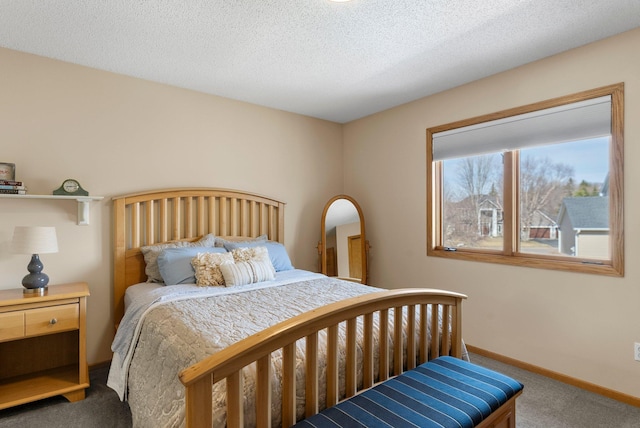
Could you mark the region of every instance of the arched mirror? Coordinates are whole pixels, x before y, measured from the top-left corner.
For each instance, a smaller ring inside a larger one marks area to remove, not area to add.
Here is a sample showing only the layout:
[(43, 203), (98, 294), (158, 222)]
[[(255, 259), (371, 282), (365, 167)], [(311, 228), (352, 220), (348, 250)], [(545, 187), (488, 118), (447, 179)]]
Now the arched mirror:
[(318, 246), (321, 262), (321, 272), (329, 276), (367, 284), (367, 263), (369, 245), (365, 235), (365, 224), (363, 215), (360, 207), (354, 199), (345, 195), (337, 195), (328, 201), (323, 212), (321, 222), (321, 241)]

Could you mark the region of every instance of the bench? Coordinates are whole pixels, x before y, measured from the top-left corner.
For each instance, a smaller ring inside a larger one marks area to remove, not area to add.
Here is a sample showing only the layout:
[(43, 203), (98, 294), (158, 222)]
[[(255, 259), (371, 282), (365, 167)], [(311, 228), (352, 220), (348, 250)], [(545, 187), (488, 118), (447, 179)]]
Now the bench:
[(438, 427), (515, 427), (515, 398), (522, 393), (523, 385), (511, 378), (496, 372), (456, 358), (443, 356), (423, 364), (396, 377), (392, 378), (296, 424), (296, 428), (327, 427), (407, 427), (414, 426), (423, 428)]

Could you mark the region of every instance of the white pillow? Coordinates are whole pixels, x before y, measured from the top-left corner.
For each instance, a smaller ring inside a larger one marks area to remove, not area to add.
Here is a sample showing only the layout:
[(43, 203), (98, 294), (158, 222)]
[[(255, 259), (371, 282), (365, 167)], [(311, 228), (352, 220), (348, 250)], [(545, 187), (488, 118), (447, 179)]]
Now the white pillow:
[(244, 262), (228, 263), (224, 263), (219, 266), (221, 272), (224, 278), (225, 284), (228, 288), (230, 286), (243, 285), (276, 279), (273, 266), (267, 256), (267, 260), (251, 260)]

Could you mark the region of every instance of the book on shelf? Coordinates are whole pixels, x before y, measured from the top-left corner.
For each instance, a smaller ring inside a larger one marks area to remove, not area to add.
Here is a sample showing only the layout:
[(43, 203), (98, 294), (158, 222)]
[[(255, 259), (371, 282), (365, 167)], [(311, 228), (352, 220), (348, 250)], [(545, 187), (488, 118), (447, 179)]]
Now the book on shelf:
[(25, 195), (26, 193), (26, 189), (4, 189), (0, 188), (0, 194), (8, 194), (21, 195)]
[(8, 185), (9, 186), (22, 186), (25, 184), (21, 181), (9, 180), (4, 180), (0, 179), (0, 185), (4, 186)]
[(26, 190), (26, 187), (22, 185), (6, 185), (0, 184), (0, 190)]

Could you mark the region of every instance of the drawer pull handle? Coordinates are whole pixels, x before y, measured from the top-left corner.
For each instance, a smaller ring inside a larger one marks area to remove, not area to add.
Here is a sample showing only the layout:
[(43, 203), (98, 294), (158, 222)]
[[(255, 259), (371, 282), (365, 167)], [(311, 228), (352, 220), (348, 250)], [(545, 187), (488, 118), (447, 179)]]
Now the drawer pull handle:
[(53, 325), (57, 323), (57, 319), (56, 318), (52, 318), (50, 321), (50, 324)]

